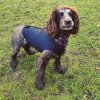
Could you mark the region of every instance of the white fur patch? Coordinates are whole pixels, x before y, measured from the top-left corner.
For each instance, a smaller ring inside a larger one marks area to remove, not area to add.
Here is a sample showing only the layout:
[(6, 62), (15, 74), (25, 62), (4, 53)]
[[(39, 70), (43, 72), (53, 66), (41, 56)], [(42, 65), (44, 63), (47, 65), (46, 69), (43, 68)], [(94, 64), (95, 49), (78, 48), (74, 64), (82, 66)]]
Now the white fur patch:
[[(71, 30), (74, 24), (74, 23), (70, 15), (69, 16), (69, 12), (71, 12), (71, 10), (69, 9), (64, 9), (60, 10), (60, 13), (64, 12), (63, 13), (63, 15), (61, 19), (60, 20), (60, 26), (61, 30)], [(71, 21), (71, 24), (69, 25), (66, 24), (66, 21)]]
[(63, 14), (68, 14), (70, 11), (71, 13), (70, 9), (64, 9), (59, 11), (65, 13)]

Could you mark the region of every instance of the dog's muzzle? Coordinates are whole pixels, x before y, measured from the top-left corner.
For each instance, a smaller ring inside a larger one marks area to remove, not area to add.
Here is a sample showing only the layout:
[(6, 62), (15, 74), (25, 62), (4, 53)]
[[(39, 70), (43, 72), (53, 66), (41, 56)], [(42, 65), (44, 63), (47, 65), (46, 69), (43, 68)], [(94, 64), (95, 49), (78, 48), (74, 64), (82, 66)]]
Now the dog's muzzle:
[(71, 30), (73, 28), (74, 24), (74, 22), (70, 19), (71, 20), (66, 19), (68, 20), (61, 20), (60, 23), (60, 29), (63, 30)]

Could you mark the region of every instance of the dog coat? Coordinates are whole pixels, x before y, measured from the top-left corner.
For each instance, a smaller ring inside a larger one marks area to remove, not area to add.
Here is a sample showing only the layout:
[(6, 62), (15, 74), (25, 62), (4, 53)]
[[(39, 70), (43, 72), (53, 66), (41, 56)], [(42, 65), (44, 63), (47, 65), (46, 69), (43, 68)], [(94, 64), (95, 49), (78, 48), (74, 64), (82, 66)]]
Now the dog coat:
[(64, 46), (58, 44), (54, 39), (49, 37), (47, 32), (45, 28), (40, 28), (32, 26), (26, 26), (23, 28), (23, 32), (22, 32), (24, 37), (30, 45), (40, 52), (45, 51), (43, 50), (48, 50), (52, 51), (57, 54), (60, 55), (61, 55), (64, 50)]

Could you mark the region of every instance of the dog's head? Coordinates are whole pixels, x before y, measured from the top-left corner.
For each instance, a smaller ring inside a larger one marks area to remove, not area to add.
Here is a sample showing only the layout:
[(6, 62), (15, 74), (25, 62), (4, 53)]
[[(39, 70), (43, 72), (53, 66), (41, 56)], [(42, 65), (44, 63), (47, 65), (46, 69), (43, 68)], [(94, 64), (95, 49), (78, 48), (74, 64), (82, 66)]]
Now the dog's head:
[(72, 34), (77, 34), (79, 29), (79, 17), (77, 11), (76, 12), (75, 8), (69, 7), (57, 7), (59, 8), (55, 8), (52, 13), (50, 19), (48, 20), (47, 29), (48, 33), (50, 36), (51, 37), (56, 37), (54, 36), (58, 34), (56, 33), (59, 33), (60, 30), (60, 32), (63, 31), (68, 31)]

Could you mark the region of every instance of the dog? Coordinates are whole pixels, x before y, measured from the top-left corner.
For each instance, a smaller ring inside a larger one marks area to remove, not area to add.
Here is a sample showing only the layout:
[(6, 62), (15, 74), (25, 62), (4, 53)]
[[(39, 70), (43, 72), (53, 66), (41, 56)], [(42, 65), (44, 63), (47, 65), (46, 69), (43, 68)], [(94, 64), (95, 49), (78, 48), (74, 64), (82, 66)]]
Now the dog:
[(38, 51), (42, 53), (43, 54), (39, 57), (37, 65), (37, 72), (36, 81), (35, 83), (37, 88), (41, 90), (42, 89), (43, 89), (45, 85), (44, 80), (45, 76), (45, 72), (47, 64), (51, 58), (55, 59), (55, 71), (56, 71), (61, 74), (63, 74), (65, 73), (65, 69), (66, 68), (62, 67), (60, 59), (63, 54), (64, 54), (66, 48), (67, 42), (68, 44), (68, 39), (71, 33), (72, 34), (77, 34), (79, 30), (79, 16), (75, 8), (71, 7), (63, 6), (65, 7), (58, 7), (53, 10), (51, 15), (47, 23), (47, 27), (45, 28), (41, 28), (33, 26), (19, 26), (15, 28), (13, 33), (12, 36), (12, 44), (13, 52), (11, 58), (11, 66), (13, 70), (13, 71), (17, 71), (16, 70), (18, 64), (17, 59), (17, 55), (21, 47), (25, 48), (23, 49), (30, 55), (35, 53), (30, 49), (31, 46), (37, 50)]

